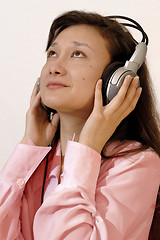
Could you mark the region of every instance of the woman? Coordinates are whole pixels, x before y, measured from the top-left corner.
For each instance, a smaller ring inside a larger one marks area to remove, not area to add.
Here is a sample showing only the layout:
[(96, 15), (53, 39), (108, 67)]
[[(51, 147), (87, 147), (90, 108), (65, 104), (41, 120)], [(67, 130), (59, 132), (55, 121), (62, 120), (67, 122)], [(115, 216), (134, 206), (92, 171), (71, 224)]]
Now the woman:
[[(47, 60), (42, 70), (40, 80), (40, 89), (38, 93), (37, 80), (32, 94), (30, 107), (27, 113), (25, 134), (21, 142), (17, 147), (3, 169), (0, 176), (1, 199), (0, 216), (0, 238), (9, 240), (18, 239), (34, 239), (38, 240), (51, 239), (72, 239), (137, 240), (158, 239), (158, 231), (157, 227), (158, 215), (155, 209), (156, 199), (158, 207), (159, 200), (157, 196), (160, 180), (160, 166), (159, 133), (146, 64), (142, 65), (138, 72), (142, 86), (138, 88), (139, 78), (127, 76), (119, 92), (108, 105), (102, 107), (102, 96), (101, 91), (102, 85), (101, 76), (106, 66), (115, 61), (125, 61), (130, 58), (134, 51), (136, 43), (130, 33), (115, 20), (95, 14), (76, 11), (72, 11), (61, 16), (53, 22), (50, 31), (47, 48)], [(41, 103), (49, 108), (57, 111), (48, 122), (48, 115)]]

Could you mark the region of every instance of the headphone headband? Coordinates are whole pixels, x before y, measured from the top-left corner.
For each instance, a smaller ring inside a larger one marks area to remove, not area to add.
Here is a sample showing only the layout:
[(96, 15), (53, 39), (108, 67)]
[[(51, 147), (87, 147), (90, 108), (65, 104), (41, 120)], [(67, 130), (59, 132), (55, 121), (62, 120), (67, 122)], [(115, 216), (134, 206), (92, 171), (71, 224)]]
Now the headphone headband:
[[(146, 45), (148, 45), (149, 40), (147, 35), (143, 29), (141, 25), (134, 20), (128, 17), (124, 16), (114, 15), (116, 16), (112, 15), (114, 16), (108, 16), (109, 18), (114, 19), (122, 19), (130, 22), (132, 23), (119, 23), (125, 26), (134, 28), (138, 30), (142, 33), (142, 38), (141, 42), (145, 42)], [(138, 42), (134, 39), (137, 44)]]

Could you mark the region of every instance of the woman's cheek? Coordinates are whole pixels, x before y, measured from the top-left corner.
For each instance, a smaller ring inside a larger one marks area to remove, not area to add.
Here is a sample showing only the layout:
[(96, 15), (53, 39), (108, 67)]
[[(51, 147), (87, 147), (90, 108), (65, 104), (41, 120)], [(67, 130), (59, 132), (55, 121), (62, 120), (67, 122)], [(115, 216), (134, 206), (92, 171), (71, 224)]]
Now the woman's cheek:
[(42, 68), (41, 72), (41, 76), (46, 78), (47, 76), (48, 74), (49, 76), (49, 72), (50, 73), (48, 64), (46, 63)]

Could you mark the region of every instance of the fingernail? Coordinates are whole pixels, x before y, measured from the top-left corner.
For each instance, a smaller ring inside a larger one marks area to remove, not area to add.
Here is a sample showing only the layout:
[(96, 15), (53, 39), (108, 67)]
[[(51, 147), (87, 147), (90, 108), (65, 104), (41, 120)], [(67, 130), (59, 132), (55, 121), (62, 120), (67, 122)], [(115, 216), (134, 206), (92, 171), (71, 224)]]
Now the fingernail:
[(99, 79), (98, 81), (98, 85), (101, 86), (102, 84), (102, 79)]
[(137, 86), (139, 83), (139, 76), (136, 76), (134, 79), (134, 80)]
[(127, 75), (126, 78), (129, 82), (130, 81), (132, 80), (132, 77), (129, 75)]
[(140, 95), (142, 91), (142, 88), (140, 86), (137, 90)]

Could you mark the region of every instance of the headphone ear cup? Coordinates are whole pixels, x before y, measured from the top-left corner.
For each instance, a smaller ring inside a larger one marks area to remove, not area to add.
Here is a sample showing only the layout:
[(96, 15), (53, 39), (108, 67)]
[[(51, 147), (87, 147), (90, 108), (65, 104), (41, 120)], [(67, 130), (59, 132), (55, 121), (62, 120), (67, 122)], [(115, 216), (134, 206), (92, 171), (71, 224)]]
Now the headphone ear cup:
[(107, 88), (110, 80), (115, 71), (117, 71), (117, 69), (124, 66), (126, 64), (123, 62), (113, 62), (107, 66), (103, 72), (102, 77), (101, 75), (102, 83), (102, 89), (103, 105), (105, 106), (107, 104), (108, 100), (106, 96), (107, 96)]

